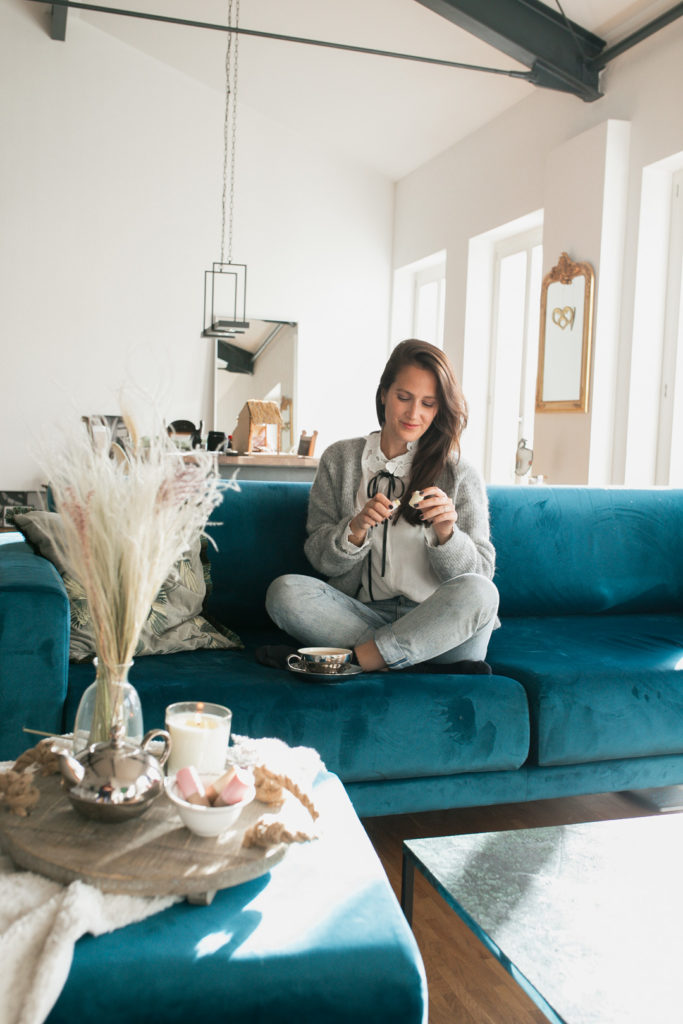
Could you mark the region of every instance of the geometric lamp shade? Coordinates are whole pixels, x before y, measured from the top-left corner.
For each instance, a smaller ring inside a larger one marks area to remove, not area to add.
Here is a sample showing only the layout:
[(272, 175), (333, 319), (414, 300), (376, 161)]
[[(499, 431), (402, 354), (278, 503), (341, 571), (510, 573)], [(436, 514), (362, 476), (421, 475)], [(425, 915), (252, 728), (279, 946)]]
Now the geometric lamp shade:
[(250, 325), (246, 320), (246, 265), (241, 264), (214, 262), (211, 270), (205, 272), (204, 293), (204, 324), (203, 335), (211, 337), (229, 337), (246, 331)]

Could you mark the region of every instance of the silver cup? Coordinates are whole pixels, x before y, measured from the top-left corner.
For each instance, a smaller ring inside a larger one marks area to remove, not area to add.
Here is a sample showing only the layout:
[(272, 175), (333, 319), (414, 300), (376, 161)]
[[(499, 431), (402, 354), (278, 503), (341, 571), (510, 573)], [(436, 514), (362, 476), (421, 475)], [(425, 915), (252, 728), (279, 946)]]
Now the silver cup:
[(336, 674), (343, 670), (344, 666), (350, 663), (353, 651), (349, 649), (328, 647), (310, 647), (299, 649), (297, 653), (288, 656), (287, 661), (289, 667), (305, 671), (326, 674)]

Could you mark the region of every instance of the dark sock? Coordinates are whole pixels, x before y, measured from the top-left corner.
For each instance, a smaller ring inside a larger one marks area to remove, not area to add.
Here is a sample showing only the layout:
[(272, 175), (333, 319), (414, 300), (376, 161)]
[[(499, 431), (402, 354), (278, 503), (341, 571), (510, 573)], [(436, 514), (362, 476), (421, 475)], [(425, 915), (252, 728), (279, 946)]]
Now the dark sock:
[(411, 666), (408, 670), (440, 674), (492, 674), (491, 666), (485, 661), (479, 661), (465, 660), (460, 662), (450, 663), (424, 662)]
[[(463, 661), (454, 663), (451, 667), (452, 671), (457, 674), (481, 674), (492, 675), (492, 667), (484, 660), (475, 661), (471, 660), (465, 660)], [(444, 664), (443, 668), (447, 670), (448, 666)]]
[(287, 660), (288, 656), (297, 653), (297, 649), (287, 645), (268, 645), (256, 648), (255, 655), (257, 662), (265, 666), (288, 670), (288, 665)]

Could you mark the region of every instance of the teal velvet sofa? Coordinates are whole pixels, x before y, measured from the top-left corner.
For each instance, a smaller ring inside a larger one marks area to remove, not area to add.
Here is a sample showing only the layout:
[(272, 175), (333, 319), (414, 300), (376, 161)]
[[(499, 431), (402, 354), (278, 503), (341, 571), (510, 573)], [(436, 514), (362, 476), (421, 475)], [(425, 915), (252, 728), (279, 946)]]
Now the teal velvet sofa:
[[(501, 627), (494, 632), (489, 651), (492, 676), (456, 676), (406, 671), (360, 675), (338, 684), (309, 684), (293, 674), (260, 666), (253, 656), (257, 644), (286, 641), (264, 612), (264, 594), (269, 581), (285, 572), (312, 572), (303, 554), (309, 483), (244, 481), (238, 490), (227, 490), (210, 529), (218, 550), (210, 550), (211, 585), (206, 612), (238, 633), (245, 645), (242, 650), (201, 650), (137, 658), (129, 677), (140, 693), (147, 728), (162, 726), (166, 704), (185, 699), (216, 701), (233, 709), (233, 731), (246, 736), (278, 736), (290, 744), (316, 747), (330, 771), (339, 776), (360, 816), (502, 802), (683, 783), (683, 490), (539, 486), (489, 487), (492, 536), (496, 548)], [(61, 578), (52, 565), (17, 539), (0, 546), (0, 758), (12, 758), (33, 741), (21, 727), (69, 732), (81, 694), (93, 678), (93, 665), (68, 662), (69, 606)]]

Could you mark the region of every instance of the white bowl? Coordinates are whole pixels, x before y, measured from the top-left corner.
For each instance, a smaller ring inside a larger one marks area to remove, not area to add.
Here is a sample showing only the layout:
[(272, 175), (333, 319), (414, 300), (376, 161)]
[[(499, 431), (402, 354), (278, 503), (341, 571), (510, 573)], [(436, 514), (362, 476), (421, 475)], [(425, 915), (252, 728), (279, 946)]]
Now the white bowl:
[[(213, 837), (219, 835), (230, 827), (236, 821), (244, 807), (253, 801), (256, 791), (252, 785), (241, 802), (230, 805), (214, 807), (194, 804), (187, 801), (182, 797), (174, 775), (166, 778), (166, 791), (169, 798), (175, 805), (183, 823), (194, 834), (205, 837)], [(219, 778), (219, 775), (206, 775), (200, 777), (205, 786)]]

